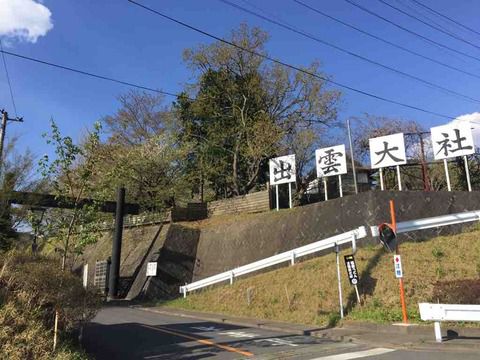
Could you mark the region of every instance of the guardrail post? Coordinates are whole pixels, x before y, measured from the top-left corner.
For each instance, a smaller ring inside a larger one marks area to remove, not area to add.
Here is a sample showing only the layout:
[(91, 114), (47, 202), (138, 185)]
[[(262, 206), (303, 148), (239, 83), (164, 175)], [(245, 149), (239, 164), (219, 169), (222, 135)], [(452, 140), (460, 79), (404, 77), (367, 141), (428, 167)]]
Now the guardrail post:
[(183, 288), (182, 286), (183, 297), (186, 298), (187, 292), (186, 286), (184, 286)]
[(436, 342), (442, 343), (442, 338), (441, 331), (440, 322), (436, 321), (434, 323), (434, 329)]
[(232, 270), (230, 273), (230, 283), (232, 286), (234, 278), (234, 274)]
[(340, 315), (341, 318), (343, 319), (344, 316), (343, 305), (342, 288), (341, 283), (341, 277), (339, 259), (339, 251), (340, 251), (339, 247), (337, 243), (335, 243), (336, 260), (337, 270), (338, 289), (339, 295)]
[(357, 249), (356, 244), (356, 238), (357, 236), (355, 232), (353, 232), (352, 235), (352, 240), (351, 238), (352, 246), (352, 254), (355, 255)]
[(296, 252), (292, 251), (291, 256), (291, 265), (294, 265), (295, 263), (295, 253)]

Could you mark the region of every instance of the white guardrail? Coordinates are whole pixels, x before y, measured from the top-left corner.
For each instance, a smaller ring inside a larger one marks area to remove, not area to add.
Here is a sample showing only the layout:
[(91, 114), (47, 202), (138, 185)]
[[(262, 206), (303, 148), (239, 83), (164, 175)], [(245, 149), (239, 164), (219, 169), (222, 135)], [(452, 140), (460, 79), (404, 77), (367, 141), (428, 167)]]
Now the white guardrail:
[(292, 266), (295, 262), (295, 259), (333, 247), (351, 242), (354, 253), (356, 246), (356, 240), (367, 236), (366, 226), (362, 226), (354, 230), (337, 235), (288, 251), (233, 269), (180, 287), (180, 292), (185, 297), (188, 292), (225, 281), (232, 283), (234, 278), (266, 268), (271, 266), (285, 262), (291, 262)]
[[(243, 275), (269, 267), (280, 263), (290, 261), (293, 265), (297, 258), (340, 245), (351, 242), (354, 253), (356, 249), (356, 240), (367, 236), (366, 227), (362, 226), (357, 229), (322, 240), (267, 258), (200, 280), (180, 287), (180, 292), (185, 297), (188, 292), (225, 281), (232, 283), (234, 278)], [(439, 216), (408, 221), (400, 222), (397, 223), (397, 233), (402, 233), (439, 227), (475, 221), (480, 221), (480, 210)], [(377, 226), (370, 226), (371, 234), (375, 237), (379, 235)]]
[[(408, 221), (400, 222), (397, 223), (397, 233), (402, 233), (414, 231), (430, 229), (431, 228), (459, 224), (463, 223), (476, 221), (480, 221), (480, 210), (465, 212), (420, 219)], [(378, 226), (370, 226), (371, 233), (374, 237), (379, 235), (378, 230)]]
[(458, 304), (446, 304), (424, 303), (419, 303), (419, 307), (421, 319), (425, 321), (434, 321), (434, 327), (435, 337), (437, 342), (442, 342), (440, 323), (442, 321), (480, 321), (480, 305)]

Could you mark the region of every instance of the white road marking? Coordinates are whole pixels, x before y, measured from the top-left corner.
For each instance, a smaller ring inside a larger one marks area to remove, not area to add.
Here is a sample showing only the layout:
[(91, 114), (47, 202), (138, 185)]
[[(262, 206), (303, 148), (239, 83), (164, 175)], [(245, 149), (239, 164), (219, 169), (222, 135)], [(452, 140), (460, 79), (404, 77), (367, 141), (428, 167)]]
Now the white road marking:
[(208, 327), (204, 327), (200, 326), (198, 327), (192, 327), (190, 328), (202, 331), (209, 332), (223, 331), (225, 329), (219, 328), (217, 328), (213, 326)]
[(263, 339), (255, 340), (255, 342), (268, 342), (272, 343), (273, 346), (280, 346), (285, 345), (293, 347), (297, 347), (298, 345), (293, 343), (293, 342), (287, 340), (276, 338), (266, 338), (268, 339)]
[(218, 334), (220, 335), (224, 335), (236, 338), (254, 338), (258, 336), (256, 334), (248, 333), (240, 331), (230, 331), (228, 332), (223, 332)]
[(316, 358), (311, 360), (345, 360), (356, 359), (365, 357), (370, 356), (380, 355), (395, 351), (395, 349), (379, 348), (375, 348), (369, 350), (354, 352), (340, 354), (322, 357)]

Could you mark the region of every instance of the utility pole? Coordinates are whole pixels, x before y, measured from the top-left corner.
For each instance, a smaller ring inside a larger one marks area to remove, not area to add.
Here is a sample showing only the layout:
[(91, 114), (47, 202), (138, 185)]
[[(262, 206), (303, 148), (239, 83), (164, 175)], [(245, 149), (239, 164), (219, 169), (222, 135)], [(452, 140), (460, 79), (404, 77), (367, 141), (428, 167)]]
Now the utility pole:
[(350, 119), (347, 118), (346, 122), (350, 149), (351, 162), (353, 177), (354, 183), (355, 193), (358, 194), (358, 187), (356, 173), (354, 156), (352, 140), (350, 124)]
[(0, 131), (0, 173), (3, 166), (3, 153), (4, 141), (6, 133), (6, 129), (7, 123), (8, 121), (23, 122), (23, 118), (19, 117), (14, 118), (10, 118), (9, 119), (8, 114), (4, 109), (0, 110), (2, 117)]

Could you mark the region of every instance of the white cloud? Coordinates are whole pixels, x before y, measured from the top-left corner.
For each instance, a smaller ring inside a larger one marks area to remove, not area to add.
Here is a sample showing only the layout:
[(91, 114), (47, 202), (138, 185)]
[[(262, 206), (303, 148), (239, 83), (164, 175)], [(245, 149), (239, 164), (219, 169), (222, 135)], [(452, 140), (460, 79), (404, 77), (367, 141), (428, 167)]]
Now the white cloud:
[(465, 121), (470, 122), (474, 139), (474, 142), (476, 147), (480, 147), (480, 112), (473, 112), (475, 113), (466, 114), (459, 116), (451, 122), (461, 122)]
[(0, 0), (0, 36), (8, 38), (35, 43), (39, 37), (44, 36), (54, 27), (51, 19), (51, 11), (45, 5), (33, 0)]

